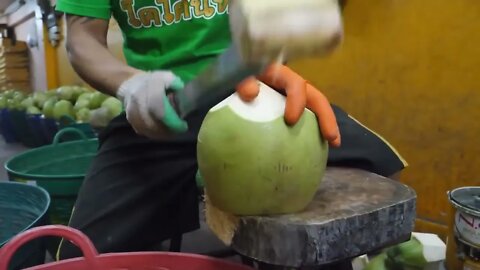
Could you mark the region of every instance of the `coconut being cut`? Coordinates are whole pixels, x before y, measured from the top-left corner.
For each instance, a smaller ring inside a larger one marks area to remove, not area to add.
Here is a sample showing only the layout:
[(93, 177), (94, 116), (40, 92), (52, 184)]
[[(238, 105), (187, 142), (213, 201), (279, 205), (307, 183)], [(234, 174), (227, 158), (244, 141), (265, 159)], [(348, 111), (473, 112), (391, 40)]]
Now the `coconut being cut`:
[(252, 102), (243, 102), (238, 95), (234, 94), (210, 110), (203, 123), (198, 136), (198, 160), (200, 172), (204, 180), (208, 195), (213, 204), (224, 211), (237, 215), (260, 215), (283, 214), (301, 211), (310, 202), (318, 188), (326, 167), (328, 151), (328, 144), (321, 136), (315, 115), (307, 109), (296, 125), (290, 127), (284, 122), (285, 97), (261, 82), (259, 96)]
[(286, 98), (275, 90), (260, 82), (260, 93), (253, 102), (245, 102), (235, 93), (211, 109), (204, 120), (198, 136), (197, 153), (199, 170), (204, 182), (208, 208), (207, 212), (211, 218), (212, 210), (218, 218), (217, 222), (228, 223), (220, 226), (227, 228), (235, 223), (234, 216), (253, 215), (270, 215), (294, 213), (302, 210), (310, 203), (318, 189), (325, 172), (328, 153), (328, 145), (321, 135), (315, 115), (307, 108), (296, 125), (288, 126), (284, 120), (284, 114)]

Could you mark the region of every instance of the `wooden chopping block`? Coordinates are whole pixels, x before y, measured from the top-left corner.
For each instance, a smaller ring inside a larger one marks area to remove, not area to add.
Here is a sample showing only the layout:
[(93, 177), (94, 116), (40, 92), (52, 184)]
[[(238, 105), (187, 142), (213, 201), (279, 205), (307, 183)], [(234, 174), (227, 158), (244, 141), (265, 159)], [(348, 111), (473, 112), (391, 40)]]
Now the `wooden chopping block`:
[(208, 201), (208, 189), (205, 193), (205, 212), (207, 225), (219, 239), (239, 253), (264, 263), (289, 267), (311, 266), (315, 267), (349, 259), (409, 240), (415, 224), (416, 204), (416, 194), (412, 189), (396, 181), (369, 172), (353, 169), (329, 168), (314, 199), (306, 209), (299, 213), (275, 216), (248, 216), (238, 217), (222, 211)]

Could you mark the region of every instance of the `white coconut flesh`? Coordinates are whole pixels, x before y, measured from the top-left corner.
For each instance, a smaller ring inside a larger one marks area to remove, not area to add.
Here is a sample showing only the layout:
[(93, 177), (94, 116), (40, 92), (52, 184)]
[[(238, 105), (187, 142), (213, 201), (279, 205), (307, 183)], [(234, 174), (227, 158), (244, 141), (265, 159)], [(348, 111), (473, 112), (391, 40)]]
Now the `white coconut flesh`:
[(286, 97), (262, 82), (258, 82), (260, 89), (258, 96), (251, 102), (243, 102), (236, 92), (215, 106), (211, 108), (210, 112), (214, 112), (226, 107), (232, 110), (235, 114), (244, 119), (253, 122), (269, 122), (284, 116), (285, 111)]

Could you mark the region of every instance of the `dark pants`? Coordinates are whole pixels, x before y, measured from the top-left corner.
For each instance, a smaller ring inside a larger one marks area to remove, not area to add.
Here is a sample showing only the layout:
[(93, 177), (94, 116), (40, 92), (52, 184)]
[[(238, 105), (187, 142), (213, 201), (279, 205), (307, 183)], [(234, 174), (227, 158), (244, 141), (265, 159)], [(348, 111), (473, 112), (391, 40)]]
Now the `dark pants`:
[[(160, 241), (168, 239), (175, 235), (199, 229), (198, 197), (195, 177), (197, 169), (196, 156), (196, 141), (199, 128), (206, 112), (202, 112), (188, 119), (190, 131), (177, 137), (163, 141), (153, 141), (137, 135), (127, 123), (124, 114), (115, 119), (100, 136), (100, 148), (87, 175), (78, 197), (69, 226), (80, 230), (90, 238), (100, 253), (146, 251), (152, 250)], [(342, 147), (330, 150), (328, 162), (330, 166), (346, 166), (364, 169), (385, 176), (391, 175), (403, 169), (405, 165), (393, 149), (378, 136), (360, 124), (339, 108), (334, 106), (342, 137)], [(62, 241), (56, 258), (63, 259), (81, 256), (79, 250), (67, 241)]]

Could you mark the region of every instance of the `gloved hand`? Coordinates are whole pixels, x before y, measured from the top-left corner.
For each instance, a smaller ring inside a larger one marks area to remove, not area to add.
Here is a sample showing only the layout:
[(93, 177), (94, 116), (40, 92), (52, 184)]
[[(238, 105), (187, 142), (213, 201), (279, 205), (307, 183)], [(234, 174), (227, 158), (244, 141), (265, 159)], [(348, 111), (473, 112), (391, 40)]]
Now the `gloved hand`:
[(137, 133), (154, 139), (158, 138), (162, 138), (173, 133), (178, 133), (186, 131), (188, 127), (187, 123), (179, 117), (170, 103), (166, 93), (167, 89), (173, 91), (178, 91), (184, 87), (182, 80), (169, 71), (156, 71), (152, 72), (140, 72), (123, 82), (117, 92), (117, 96), (124, 104), (127, 119), (133, 128)]
[(256, 80), (259, 80), (280, 92), (286, 95), (286, 106), (284, 116), (286, 123), (293, 126), (300, 119), (306, 107), (316, 115), (322, 135), (329, 142), (330, 146), (336, 147), (340, 146), (341, 142), (340, 134), (334, 113), (326, 97), (322, 93), (303, 78), (285, 65), (279, 64), (272, 64), (267, 68), (265, 72), (256, 78), (252, 77), (245, 80), (237, 86), (236, 90), (240, 98), (246, 102), (251, 101), (259, 94), (259, 86)]

